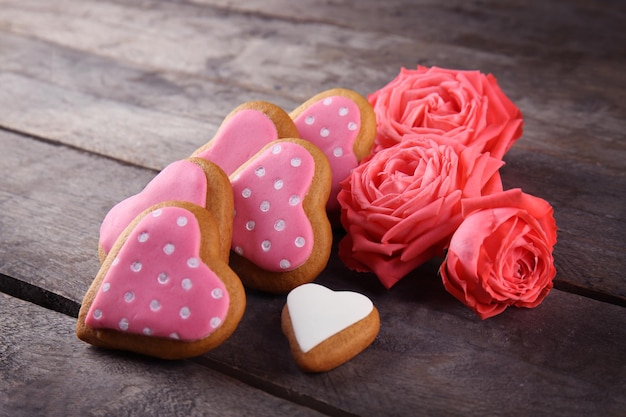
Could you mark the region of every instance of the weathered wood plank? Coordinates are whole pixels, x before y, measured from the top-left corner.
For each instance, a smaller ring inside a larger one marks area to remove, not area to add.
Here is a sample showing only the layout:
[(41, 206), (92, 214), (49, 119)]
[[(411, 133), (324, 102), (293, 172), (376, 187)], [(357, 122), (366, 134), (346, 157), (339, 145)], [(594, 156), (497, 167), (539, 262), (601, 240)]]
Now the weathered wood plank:
[(192, 361), (167, 362), (91, 348), (78, 340), (74, 333), (75, 322), (72, 318), (8, 296), (0, 294), (0, 388), (0, 415), (16, 417), (51, 416), (134, 416), (138, 415), (199, 416), (247, 416), (270, 415), (297, 416), (322, 416), (319, 412), (267, 394)]
[[(260, 14), (234, 13), (212, 7), (154, 2), (125, 2), (120, 4), (100, 2), (34, 2), (27, 5), (5, 0), (0, 22), (0, 30), (42, 40), (47, 44), (73, 50), (142, 68), (148, 78), (165, 79), (170, 88), (165, 95), (189, 95), (188, 88), (176, 78), (185, 73), (204, 86), (206, 94), (216, 88), (205, 81), (254, 92), (248, 97), (243, 92), (239, 99), (276, 99), (283, 95), (285, 105), (294, 104), (325, 88), (344, 86), (366, 94), (382, 86), (394, 76), (402, 65), (412, 67), (415, 62), (457, 68), (476, 68), (496, 74), (504, 89), (521, 108), (527, 119), (525, 137), (516, 146), (588, 162), (597, 162), (616, 170), (623, 170), (626, 150), (620, 139), (626, 113), (626, 84), (622, 76), (623, 58), (606, 53), (598, 59), (595, 43), (574, 44), (581, 49), (572, 57), (539, 61), (536, 56), (511, 55), (490, 52), (491, 46), (486, 41), (481, 51), (443, 43), (427, 43), (414, 32), (410, 38), (402, 34), (375, 33), (313, 21), (297, 21)], [(102, 116), (117, 130), (142, 137), (155, 136), (160, 140), (190, 132), (165, 129), (161, 136), (127, 114), (136, 111), (133, 105), (127, 112)], [(75, 113), (70, 103), (90, 102), (90, 98), (73, 97), (74, 88), (66, 84), (61, 88), (44, 88), (52, 106), (59, 112)], [(11, 129), (33, 133), (31, 125), (37, 122), (11, 113), (0, 122)], [(103, 68), (85, 72), (76, 66), (61, 64), (62, 69), (73, 72), (70, 79), (92, 80), (95, 74), (108, 74)], [(29, 86), (22, 80), (21, 93), (8, 96), (18, 107), (33, 97), (24, 93), (45, 87), (38, 83)], [(11, 54), (17, 60), (24, 59), (23, 64), (4, 65), (17, 74), (32, 74), (25, 54)], [(59, 131), (70, 122), (60, 118), (47, 135), (65, 140)], [(553, 40), (550, 31), (537, 33), (532, 42), (542, 45)], [(557, 20), (568, 7), (561, 5), (544, 11)], [(89, 94), (107, 98), (110, 87), (105, 85)], [(40, 72), (35, 77), (45, 84), (58, 77)], [(88, 122), (98, 120), (88, 106), (81, 106)], [(130, 102), (142, 101), (133, 97), (133, 88), (127, 80), (124, 84)], [(88, 136), (106, 144), (89, 126), (83, 126)], [(112, 146), (83, 144), (114, 153)], [(613, 20), (602, 33), (612, 37)], [(67, 53), (62, 51), (54, 56), (65, 63)], [(464, 29), (482, 34), (481, 28), (472, 26)], [(220, 116), (232, 109), (232, 97)], [(510, 37), (523, 39), (519, 33), (511, 30)], [(184, 118), (161, 122), (180, 124)], [(404, 22), (405, 16), (395, 15), (396, 22)], [(184, 35), (190, 39), (180, 48)], [(454, 17), (455, 10), (442, 9)], [(145, 99), (141, 106), (152, 107)], [(106, 108), (97, 108), (98, 115)], [(74, 121), (77, 130), (82, 125)], [(524, 21), (531, 21), (532, 13)]]
[[(617, 415), (626, 403), (623, 382), (626, 378), (626, 366), (622, 361), (626, 348), (626, 318), (623, 308), (555, 290), (537, 310), (511, 310), (496, 318), (482, 322), (445, 292), (436, 275), (436, 264), (431, 263), (418, 270), (392, 290), (387, 292), (371, 275), (348, 272), (335, 255), (317, 281), (335, 289), (353, 289), (371, 296), (381, 313), (382, 330), (374, 344), (351, 362), (330, 373), (313, 376), (303, 375), (292, 360), (287, 343), (280, 331), (280, 311), (285, 301), (284, 297), (248, 292), (248, 307), (239, 328), (228, 342), (198, 360), (259, 387), (304, 398), (314, 404), (329, 404), (337, 410), (358, 415), (436, 415), (482, 415), (491, 410), (501, 410), (503, 415), (526, 415), (529, 411), (553, 415), (570, 415), (578, 410), (590, 414)], [(0, 208), (8, 215), (1, 220), (0, 273), (24, 280), (79, 302), (97, 271), (96, 241), (99, 219), (114, 202), (142, 186), (155, 173), (60, 146), (56, 146), (0, 132), (4, 151), (0, 160), (9, 182), (3, 182)], [(46, 177), (58, 178), (57, 182), (41, 182)], [(89, 174), (95, 168), (102, 176)]]
[(626, 35), (621, 29), (626, 21), (626, 8), (623, 2), (607, 0), (590, 2), (585, 0), (519, 1), (475, 1), (455, 0), (443, 2), (432, 0), (388, 0), (383, 2), (362, 0), (331, 2), (320, 0), (300, 1), (296, 3), (283, 0), (250, 0), (243, 2), (235, 2), (228, 0), (189, 0), (194, 3), (242, 13), (250, 13), (301, 22), (315, 22), (367, 31), (397, 34), (440, 43), (453, 44), (483, 51), (488, 44), (491, 51), (509, 55), (522, 55), (552, 59), (559, 57), (571, 58), (578, 53), (592, 53), (594, 57), (611, 58), (623, 53), (622, 45), (626, 42)]

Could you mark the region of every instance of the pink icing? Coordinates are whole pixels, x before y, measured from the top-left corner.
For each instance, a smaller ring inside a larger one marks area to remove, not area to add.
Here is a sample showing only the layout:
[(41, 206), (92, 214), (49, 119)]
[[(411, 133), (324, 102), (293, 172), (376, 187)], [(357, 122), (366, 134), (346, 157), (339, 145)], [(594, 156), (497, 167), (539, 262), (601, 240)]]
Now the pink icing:
[(269, 147), (252, 160), (240, 171), (231, 177), (236, 211), (234, 220), (232, 249), (262, 268), (271, 271), (287, 271), (292, 270), (304, 264), (312, 252), (313, 244), (313, 234), (312, 227), (302, 207), (302, 202), (311, 184), (315, 169), (315, 162), (310, 153), (300, 145), (290, 142), (278, 142)]
[(85, 320), (86, 325), (92, 328), (107, 328), (132, 333), (191, 341), (206, 337), (221, 325), (227, 314), (229, 303), (229, 295), (223, 283), (216, 275), (199, 257), (201, 234), (198, 221), (192, 213), (180, 207), (164, 207), (145, 216), (130, 234), (106, 274)]
[(274, 140), (278, 139), (277, 129), (273, 121), (261, 111), (246, 109), (238, 112), (226, 120), (210, 143), (210, 147), (194, 155), (215, 163), (223, 169), (227, 175), (231, 174), (264, 146)]
[(340, 209), (336, 197), (340, 189), (339, 183), (349, 176), (350, 172), (359, 164), (353, 152), (354, 143), (361, 127), (361, 116), (359, 107), (350, 99), (340, 96), (331, 96), (319, 101), (313, 104), (294, 120), (296, 126), (301, 137), (311, 142), (321, 149), (330, 162), (332, 173), (332, 183), (331, 192), (327, 207), (328, 210)]
[(199, 166), (188, 160), (182, 160), (170, 164), (162, 171), (138, 194), (130, 197), (115, 205), (107, 214), (100, 228), (100, 246), (108, 254), (117, 238), (133, 219), (143, 211), (157, 203), (170, 200), (187, 201), (204, 207), (206, 203), (207, 184), (206, 175)]

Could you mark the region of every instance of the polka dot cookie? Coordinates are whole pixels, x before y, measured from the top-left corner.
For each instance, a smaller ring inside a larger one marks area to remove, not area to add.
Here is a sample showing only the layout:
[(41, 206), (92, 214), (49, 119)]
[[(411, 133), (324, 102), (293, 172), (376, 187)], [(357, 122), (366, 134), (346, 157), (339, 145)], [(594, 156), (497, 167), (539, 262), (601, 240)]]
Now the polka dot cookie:
[(99, 251), (100, 262), (104, 260), (114, 243), (124, 230), (135, 217), (148, 208), (164, 201), (184, 201), (205, 207), (217, 218), (223, 256), (228, 256), (232, 231), (233, 198), (229, 180), (226, 174), (215, 164), (199, 158), (190, 158), (172, 163), (165, 168), (139, 193), (124, 200), (117, 204), (108, 212), (103, 221), (100, 228)]
[(319, 147), (329, 160), (332, 172), (332, 186), (327, 208), (329, 212), (339, 212), (339, 205), (336, 198), (340, 188), (339, 183), (346, 178), (362, 159), (370, 153), (373, 146), (376, 132), (376, 124), (375, 115), (371, 106), (366, 99), (354, 91), (339, 88), (325, 91), (314, 96), (290, 113), (299, 133), (299, 137), (309, 141)]
[(168, 202), (151, 207), (137, 217), (115, 243), (102, 265), (99, 273), (85, 296), (79, 315), (77, 334), (79, 338), (94, 345), (130, 351), (168, 359), (184, 358), (199, 355), (218, 345), (231, 335), (242, 316), (245, 305), (245, 294), (238, 276), (229, 268), (221, 250), (217, 222), (206, 209), (190, 203)]
[(299, 367), (306, 372), (321, 372), (331, 370), (356, 356), (373, 342), (379, 332), (380, 324), (379, 314), (370, 299), (359, 293), (348, 291), (333, 291), (321, 285), (310, 283), (295, 288), (288, 294), (286, 304), (283, 309), (281, 319), (282, 329), (289, 342), (291, 351)]
[(231, 174), (262, 148), (270, 142), (282, 138), (299, 137), (298, 132), (290, 116), (281, 108), (271, 103), (263, 101), (251, 101), (240, 105), (231, 112), (224, 120), (214, 137), (206, 144), (194, 152), (192, 156), (199, 157), (217, 164), (229, 175)]
[(300, 284), (314, 280), (327, 263), (330, 253), (332, 234), (325, 207), (330, 189), (330, 168), (326, 158), (317, 147), (302, 139), (284, 139), (272, 142), (266, 146), (230, 176), (234, 198), (235, 212), (233, 226), (231, 265), (248, 287), (275, 293), (285, 293)]

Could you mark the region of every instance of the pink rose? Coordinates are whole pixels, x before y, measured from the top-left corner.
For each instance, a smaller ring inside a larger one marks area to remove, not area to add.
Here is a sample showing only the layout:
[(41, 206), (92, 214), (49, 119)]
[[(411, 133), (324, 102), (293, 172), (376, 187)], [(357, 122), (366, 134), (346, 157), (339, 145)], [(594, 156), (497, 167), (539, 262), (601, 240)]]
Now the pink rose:
[(462, 220), (460, 203), (462, 198), (475, 197), (503, 190), (498, 170), (503, 165), (502, 161), (481, 153), (475, 148), (467, 148), (450, 138), (434, 135), (412, 135), (394, 147), (385, 149), (365, 159), (342, 184), (338, 197), (341, 208), (341, 221), (348, 234), (340, 242), (339, 255), (346, 265), (359, 271), (373, 271), (388, 289), (409, 272), (434, 256), (441, 256), (452, 234)]
[(369, 95), (368, 98), (375, 111), (377, 122), (377, 134), (375, 152), (394, 145), (402, 140), (405, 135), (431, 133), (453, 137), (466, 146), (475, 146), (482, 152), (489, 152), (493, 157), (501, 159), (506, 152), (521, 135), (523, 122), (520, 110), (507, 98), (498, 85), (494, 76), (490, 74), (486, 75), (478, 71), (464, 71), (418, 66), (416, 70), (409, 70), (402, 68), (398, 76), (383, 88)]
[(483, 197), (463, 200), (462, 205), (464, 220), (452, 237), (445, 260), (440, 269), (445, 289), (473, 310), (482, 320), (499, 314), (509, 306), (526, 307), (530, 308), (539, 305), (553, 286), (552, 281), (556, 273), (553, 263), (553, 247), (556, 242), (556, 227), (552, 207), (545, 200), (523, 193), (519, 188)]

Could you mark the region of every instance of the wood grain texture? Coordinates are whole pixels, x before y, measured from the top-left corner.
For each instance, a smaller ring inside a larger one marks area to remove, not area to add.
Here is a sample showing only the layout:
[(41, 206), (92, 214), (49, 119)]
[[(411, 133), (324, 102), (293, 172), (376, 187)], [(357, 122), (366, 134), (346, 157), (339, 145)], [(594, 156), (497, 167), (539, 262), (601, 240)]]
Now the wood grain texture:
[[(58, 0), (0, 0), (0, 290), (36, 302), (47, 309), (0, 295), (0, 415), (133, 415), (140, 403), (146, 414), (231, 415), (473, 415), (620, 415), (626, 407), (626, 288), (624, 284), (626, 199), (626, 53), (626, 3), (617, 1), (553, 0), (548, 1), (436, 0), (343, 1), (227, 0)], [(539, 307), (531, 310), (514, 309), (482, 322), (444, 290), (437, 275), (437, 260), (425, 265), (387, 292), (372, 275), (349, 272), (334, 255), (317, 281), (336, 290), (346, 289), (366, 293), (380, 310), (381, 332), (373, 344), (353, 360), (326, 374), (304, 375), (294, 363), (279, 324), (285, 298), (248, 291), (248, 307), (239, 327), (228, 341), (205, 356), (174, 364), (90, 348), (74, 338), (73, 331), (78, 304), (98, 270), (97, 243), (100, 222), (111, 206), (138, 191), (164, 166), (189, 154), (212, 137), (224, 117), (236, 106), (248, 100), (268, 100), (290, 110), (323, 89), (345, 87), (365, 95), (387, 84), (400, 70), (417, 64), (493, 72), (503, 89), (525, 114), (524, 135), (506, 156), (502, 176), (506, 189), (515, 187), (548, 200), (554, 207), (559, 233), (555, 251), (556, 287)], [(99, 396), (90, 389), (92, 380), (101, 384)], [(216, 409), (217, 394), (229, 397)]]
[[(332, 411), (365, 416), (373, 410), (379, 415), (402, 415), (408, 410), (419, 409), (421, 414), (478, 415), (490, 408), (501, 410), (507, 415), (523, 415), (528, 409), (524, 403), (537, 404), (533, 411), (548, 410), (550, 415), (569, 415), (579, 408), (591, 413), (614, 415), (624, 401), (622, 380), (626, 379), (626, 369), (620, 359), (625, 354), (626, 322), (622, 308), (554, 290), (539, 308), (531, 310), (510, 310), (498, 317), (484, 322), (446, 293), (436, 275), (437, 264), (433, 262), (418, 270), (391, 291), (386, 291), (371, 274), (359, 274), (348, 271), (337, 258), (334, 247), (331, 262), (316, 281), (337, 290), (346, 289), (365, 293), (373, 300), (381, 315), (381, 332), (374, 344), (352, 361), (328, 374), (312, 377), (302, 374), (292, 359), (287, 342), (280, 330), (280, 313), (286, 298), (249, 291), (247, 308), (239, 327), (231, 339), (198, 361), (279, 396), (302, 395), (304, 404), (332, 404)], [(11, 175), (8, 189), (3, 190), (3, 205), (12, 216), (1, 223), (5, 243), (0, 250), (1, 259), (7, 259), (0, 272), (64, 296), (78, 303), (97, 272), (97, 231), (99, 219), (121, 194), (141, 187), (156, 173), (60, 146), (55, 146), (2, 132), (4, 154), (1, 160)], [(28, 154), (49, 156), (44, 160), (28, 165)], [(58, 185), (38, 181), (50, 175), (58, 179)], [(500, 393), (493, 398), (480, 396), (483, 391)], [(549, 392), (542, 401), (535, 398), (539, 392)], [(587, 393), (585, 399), (573, 400), (581, 392)], [(32, 223), (19, 222), (24, 217), (32, 218)], [(116, 175), (124, 176), (125, 181), (115, 181)], [(89, 175), (94, 168), (103, 175)]]
[(140, 415), (163, 416), (246, 416), (269, 415), (298, 416), (322, 416), (318, 412), (278, 398), (248, 386), (229, 377), (189, 361), (170, 362), (97, 349), (81, 342), (74, 336), (74, 320), (26, 302), (0, 294), (0, 315), (3, 319), (0, 324), (0, 415), (16, 417), (51, 416), (135, 416)]

